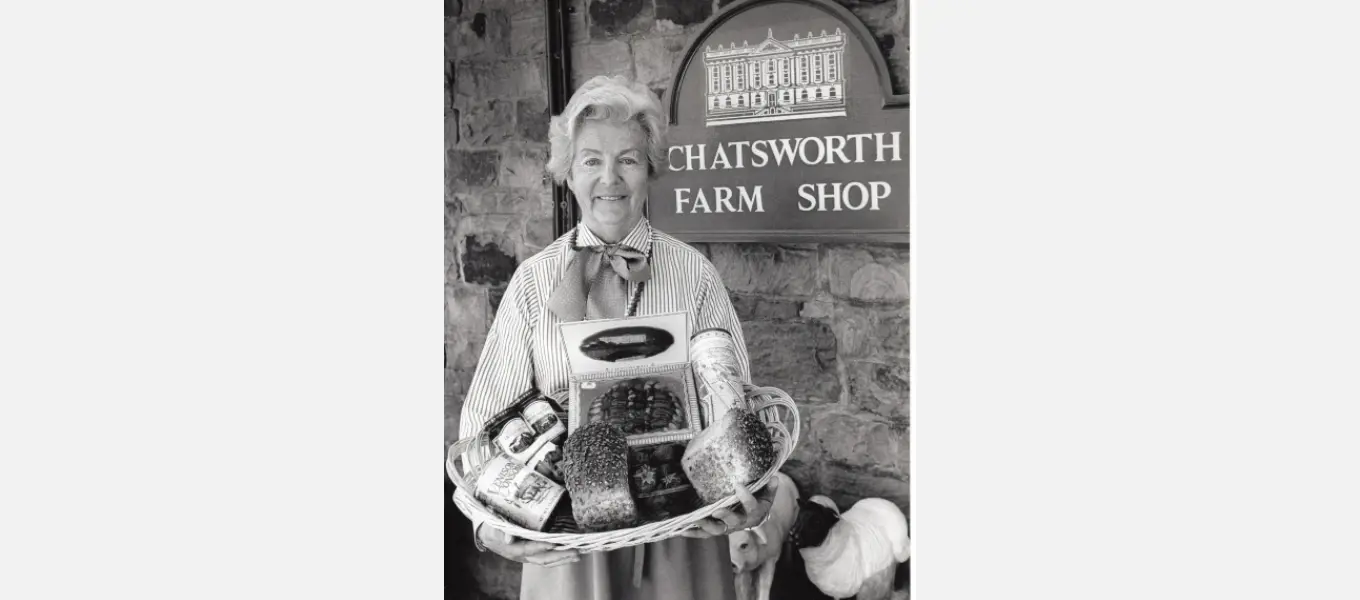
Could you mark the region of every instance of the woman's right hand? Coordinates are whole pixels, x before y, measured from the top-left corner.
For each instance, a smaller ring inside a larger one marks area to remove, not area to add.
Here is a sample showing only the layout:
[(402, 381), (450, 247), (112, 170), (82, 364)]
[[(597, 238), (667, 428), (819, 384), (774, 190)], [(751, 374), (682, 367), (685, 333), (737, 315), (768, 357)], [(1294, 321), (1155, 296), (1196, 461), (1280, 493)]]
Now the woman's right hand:
[(509, 560), (546, 567), (553, 567), (578, 561), (581, 553), (573, 549), (560, 549), (551, 543), (521, 539), (493, 527), (483, 525), (478, 528), (479, 539), (487, 549)]

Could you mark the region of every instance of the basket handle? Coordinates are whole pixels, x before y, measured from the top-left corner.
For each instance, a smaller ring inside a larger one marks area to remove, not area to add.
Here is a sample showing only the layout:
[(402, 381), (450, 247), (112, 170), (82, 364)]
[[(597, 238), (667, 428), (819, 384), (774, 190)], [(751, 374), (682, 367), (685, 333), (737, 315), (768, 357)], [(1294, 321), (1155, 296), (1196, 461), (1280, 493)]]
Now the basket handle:
[[(790, 447), (796, 446), (801, 432), (800, 414), (796, 405), (790, 396), (782, 390), (774, 387), (753, 387), (748, 392), (748, 397), (753, 399), (751, 410), (762, 417), (770, 416), (784, 426), (790, 440)], [(783, 408), (786, 412), (782, 419), (777, 411), (771, 410), (766, 414), (767, 410), (775, 407)]]
[[(463, 470), (466, 470), (470, 475), (471, 469), (468, 464), (468, 458), (464, 455), (479, 440), (475, 437), (461, 439), (450, 446), (446, 460), (446, 471), (451, 481), (460, 489), (469, 489), (465, 481)], [(458, 468), (458, 458), (462, 458), (462, 469)]]

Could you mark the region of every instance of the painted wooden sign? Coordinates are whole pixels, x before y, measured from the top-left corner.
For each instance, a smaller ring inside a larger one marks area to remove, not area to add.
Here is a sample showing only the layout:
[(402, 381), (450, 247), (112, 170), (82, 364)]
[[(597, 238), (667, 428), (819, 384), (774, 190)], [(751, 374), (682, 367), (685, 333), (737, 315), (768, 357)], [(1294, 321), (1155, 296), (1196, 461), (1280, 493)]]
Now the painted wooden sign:
[(693, 42), (677, 70), (665, 100), (671, 118), (667, 162), (649, 187), (648, 217), (659, 229), (687, 241), (766, 241), (789, 242), (842, 241), (908, 241), (908, 115), (906, 97), (891, 94), (887, 65), (870, 33), (848, 9), (824, 0), (751, 0), (735, 4), (715, 15)]

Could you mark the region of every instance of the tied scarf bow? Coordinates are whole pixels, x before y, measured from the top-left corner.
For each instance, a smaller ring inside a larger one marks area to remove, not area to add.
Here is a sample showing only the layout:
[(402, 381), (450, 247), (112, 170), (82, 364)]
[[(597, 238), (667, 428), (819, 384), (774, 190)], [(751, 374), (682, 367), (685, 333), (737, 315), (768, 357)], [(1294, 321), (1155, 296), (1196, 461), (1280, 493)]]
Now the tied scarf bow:
[(627, 281), (641, 283), (650, 279), (650, 267), (643, 253), (633, 248), (619, 244), (579, 247), (570, 260), (565, 274), (549, 300), (548, 307), (563, 323), (600, 318), (614, 318), (626, 316)]

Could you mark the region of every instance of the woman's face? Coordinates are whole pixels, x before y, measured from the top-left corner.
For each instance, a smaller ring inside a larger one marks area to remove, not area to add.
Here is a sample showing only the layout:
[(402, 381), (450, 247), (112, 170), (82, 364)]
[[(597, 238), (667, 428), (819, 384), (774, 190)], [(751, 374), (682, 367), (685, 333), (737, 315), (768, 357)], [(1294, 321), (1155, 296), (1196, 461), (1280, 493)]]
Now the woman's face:
[(592, 232), (606, 242), (618, 242), (631, 231), (641, 218), (647, 197), (648, 169), (646, 150), (646, 134), (637, 122), (618, 123), (587, 119), (577, 130), (574, 146), (574, 154), (567, 184), (575, 196), (584, 222)]

